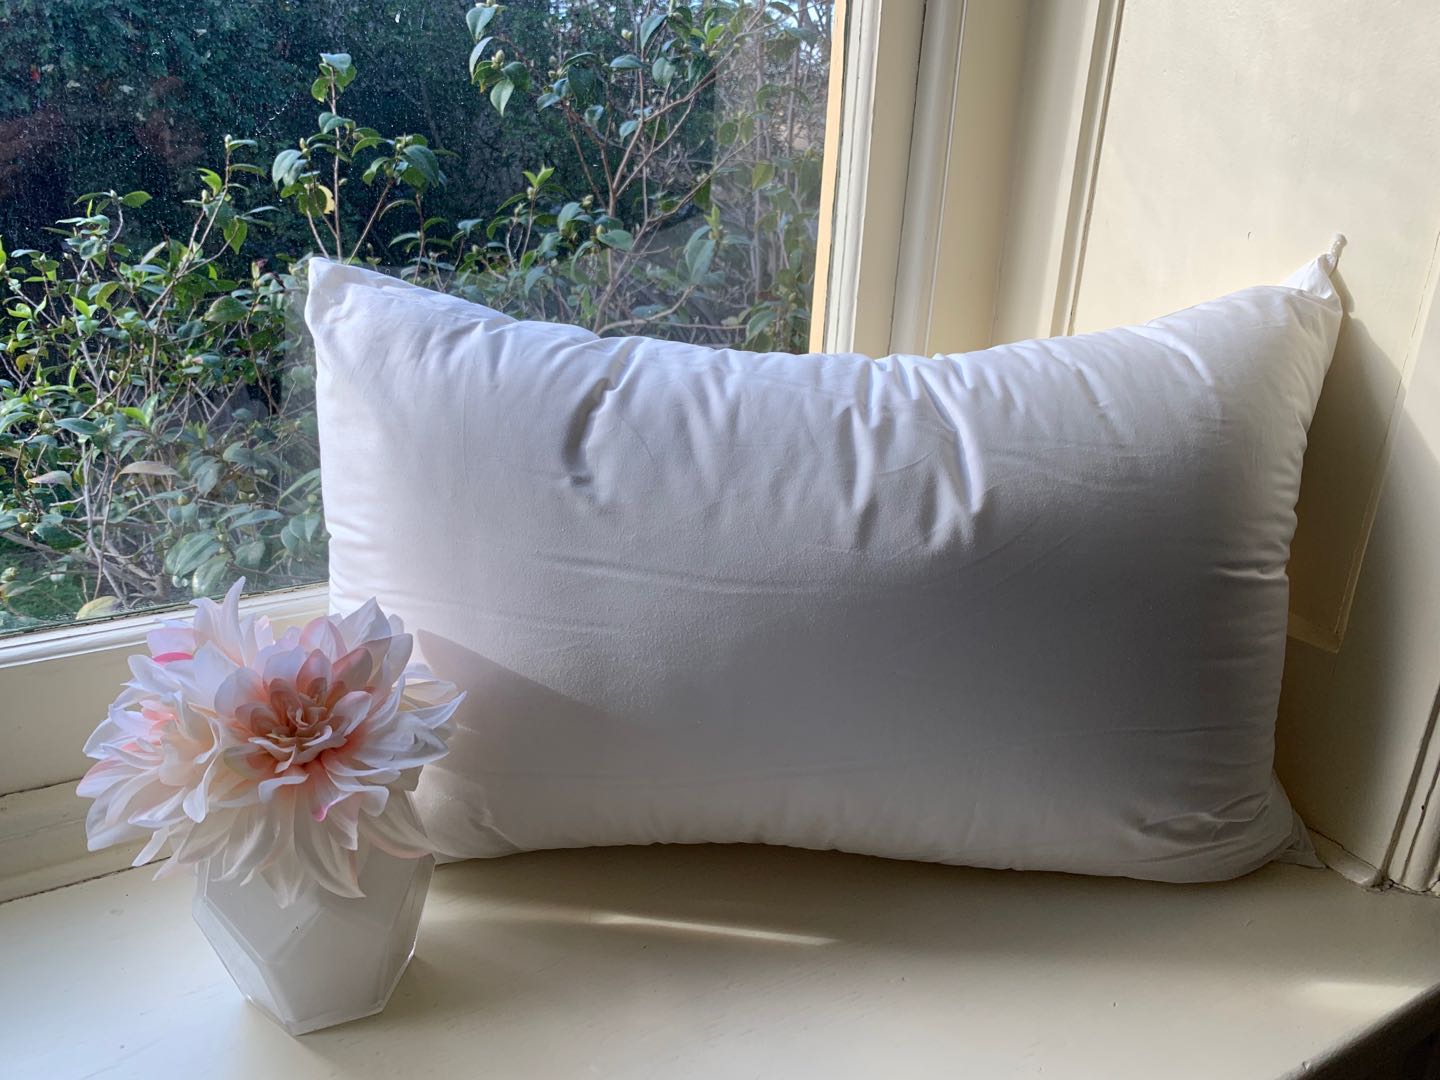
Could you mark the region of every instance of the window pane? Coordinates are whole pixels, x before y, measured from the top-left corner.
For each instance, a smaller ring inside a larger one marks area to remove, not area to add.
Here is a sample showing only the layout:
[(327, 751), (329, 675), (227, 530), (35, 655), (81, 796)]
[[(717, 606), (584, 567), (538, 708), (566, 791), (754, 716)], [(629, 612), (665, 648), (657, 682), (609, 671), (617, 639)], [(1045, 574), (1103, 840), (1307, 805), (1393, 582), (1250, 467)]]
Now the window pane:
[(645, 333), (755, 349), (804, 350), (809, 332), (833, 0), (523, 0), (472, 7), (454, 0), (13, 0), (0, 27), (0, 238), (3, 242), (0, 384), (0, 633), (176, 603), (221, 591), (242, 574), (253, 592), (323, 580), (327, 541), (320, 500), (311, 368), (288, 303), (306, 254), (352, 257), (522, 316), (577, 322), (603, 333)]

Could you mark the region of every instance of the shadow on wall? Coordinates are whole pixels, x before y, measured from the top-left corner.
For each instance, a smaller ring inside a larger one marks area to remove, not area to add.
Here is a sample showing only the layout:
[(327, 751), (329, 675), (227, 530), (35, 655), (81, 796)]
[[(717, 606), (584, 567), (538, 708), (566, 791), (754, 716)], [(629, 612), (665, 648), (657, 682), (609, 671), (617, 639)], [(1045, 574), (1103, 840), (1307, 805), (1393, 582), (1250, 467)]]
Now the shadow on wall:
[[(1429, 736), (1440, 666), (1440, 621), (1435, 614), (1440, 597), (1440, 561), (1435, 554), (1433, 537), (1440, 535), (1440, 464), (1435, 453), (1440, 431), (1440, 358), (1422, 352), (1407, 395), (1391, 422), (1391, 401), (1369, 396), (1362, 402), (1339, 403), (1355, 422), (1394, 426), (1388, 466), (1377, 479), (1381, 495), (1356, 588), (1347, 630), (1338, 652), (1330, 652), (1292, 638), (1288, 646), (1277, 733), (1277, 771), (1306, 823), (1373, 866), (1383, 867), (1397, 842), (1397, 822), (1420, 781), (1416, 758)], [(1341, 344), (1317, 414), (1341, 415), (1334, 397), (1363, 390), (1364, 380), (1350, 369), (1379, 349), (1360, 320), (1347, 318), (1342, 328)], [(1304, 488), (1301, 507), (1313, 507), (1326, 493)], [(1369, 475), (1366, 463), (1358, 462), (1354, 477)], [(1341, 286), (1348, 312), (1351, 300)], [(1426, 856), (1416, 849), (1412, 861)]]
[(1297, 512), (1299, 521), (1291, 556), (1292, 612), (1312, 628), (1315, 641), (1334, 650), (1337, 624), (1346, 603), (1355, 543), (1361, 537), (1364, 508), (1381, 477), (1385, 434), (1392, 420), (1402, 358), (1390, 355), (1372, 334), (1364, 319), (1355, 317), (1355, 302), (1344, 276), (1344, 255), (1332, 279), (1345, 313), (1333, 358), (1312, 424)]

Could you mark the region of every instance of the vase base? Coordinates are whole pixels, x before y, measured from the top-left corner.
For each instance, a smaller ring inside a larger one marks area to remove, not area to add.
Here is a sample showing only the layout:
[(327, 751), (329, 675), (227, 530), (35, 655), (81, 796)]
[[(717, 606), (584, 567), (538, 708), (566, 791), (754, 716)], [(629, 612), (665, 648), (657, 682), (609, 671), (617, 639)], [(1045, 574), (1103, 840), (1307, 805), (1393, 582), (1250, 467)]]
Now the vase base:
[(373, 1015), (383, 1010), (413, 956), (421, 911), (433, 870), (433, 858), (403, 860), (371, 851), (359, 876), (364, 898), (342, 898), (314, 886), (288, 908), (278, 908), (262, 879), (242, 885), (199, 877), (192, 916), (244, 996), (260, 1011), (292, 1035), (300, 1035)]
[(354, 1010), (339, 1010), (335, 1012), (301, 1020), (287, 1021), (282, 1019), (255, 998), (247, 997), (247, 1002), (270, 1021), (283, 1029), (292, 1036), (301, 1036), (320, 1030), (362, 1019), (382, 1012), (387, 1002), (381, 1002), (369, 1008)]

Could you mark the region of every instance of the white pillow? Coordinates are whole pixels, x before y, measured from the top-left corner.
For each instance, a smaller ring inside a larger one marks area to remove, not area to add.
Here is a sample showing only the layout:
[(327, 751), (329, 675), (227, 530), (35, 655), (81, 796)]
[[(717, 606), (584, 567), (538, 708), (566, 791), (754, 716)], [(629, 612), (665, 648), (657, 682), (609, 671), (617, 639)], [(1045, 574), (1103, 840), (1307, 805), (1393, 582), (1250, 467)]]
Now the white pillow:
[(1037, 868), (1180, 881), (1231, 878), (1308, 842), (1271, 769), (1287, 611), (1287, 562), (1307, 430), (1342, 314), (1321, 260), (1280, 286), (1249, 289), (1137, 327), (932, 358), (755, 354), (522, 321), (358, 268), (312, 261), (306, 315), (317, 345), (320, 436), (334, 608), (347, 611), (372, 595), (419, 632), (417, 649), (439, 674), (469, 690), (450, 758), (426, 769), (418, 795), (433, 838), (452, 856), (488, 856), (542, 848), (665, 842), (760, 842), (991, 867)]

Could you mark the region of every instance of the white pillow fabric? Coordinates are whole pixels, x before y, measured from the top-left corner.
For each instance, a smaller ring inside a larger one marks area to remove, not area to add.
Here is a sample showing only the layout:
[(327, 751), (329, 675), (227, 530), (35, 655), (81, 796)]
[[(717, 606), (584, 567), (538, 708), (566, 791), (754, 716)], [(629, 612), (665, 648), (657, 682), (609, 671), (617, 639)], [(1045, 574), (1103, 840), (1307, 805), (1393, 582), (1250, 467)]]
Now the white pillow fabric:
[(941, 357), (755, 354), (522, 321), (355, 267), (312, 261), (306, 316), (316, 342), (324, 502), (331, 537), (331, 605), (347, 611), (372, 596), (415, 628), (422, 659), (469, 692), (449, 759), (426, 769), (417, 797), (433, 838), (451, 856), (488, 856), (542, 848), (665, 842), (760, 842), (991, 867), (1036, 868), (1179, 881), (1235, 877), (1308, 842), (1271, 769), (1287, 614), (1286, 568), (1306, 435), (1340, 322), (1341, 307), (1320, 259), (1282, 286), (1253, 288), (1135, 327)]

